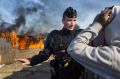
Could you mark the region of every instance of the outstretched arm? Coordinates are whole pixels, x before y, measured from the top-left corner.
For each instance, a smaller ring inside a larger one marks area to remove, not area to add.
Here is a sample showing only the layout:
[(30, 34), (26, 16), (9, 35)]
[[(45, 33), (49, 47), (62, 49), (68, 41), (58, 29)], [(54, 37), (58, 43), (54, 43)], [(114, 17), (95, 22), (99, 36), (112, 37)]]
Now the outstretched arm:
[(22, 62), (23, 65), (31, 65), (32, 66), (42, 62), (48, 59), (50, 55), (51, 55), (53, 51), (52, 50), (52, 40), (51, 33), (50, 33), (47, 38), (45, 42), (45, 46), (44, 50), (39, 52), (39, 54), (32, 56), (34, 57), (29, 58), (25, 58), (15, 59), (18, 61)]

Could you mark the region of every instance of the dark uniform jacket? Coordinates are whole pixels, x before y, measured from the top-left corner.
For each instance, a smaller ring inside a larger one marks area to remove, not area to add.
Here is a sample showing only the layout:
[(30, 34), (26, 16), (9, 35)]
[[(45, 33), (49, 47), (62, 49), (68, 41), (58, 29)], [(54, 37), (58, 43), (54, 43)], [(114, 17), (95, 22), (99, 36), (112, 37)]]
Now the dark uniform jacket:
[[(64, 28), (63, 29), (58, 31), (59, 30), (54, 30), (48, 35), (46, 40), (45, 43), (45, 47), (43, 51), (39, 51), (41, 52), (37, 55), (33, 56), (30, 60), (30, 65), (32, 66), (42, 62), (46, 60), (50, 57), (51, 54), (54, 54), (58, 51), (63, 49), (67, 49), (68, 46), (73, 39), (81, 30), (80, 28), (79, 30), (77, 29), (71, 31)], [(63, 45), (64, 46), (58, 47), (61, 42)]]

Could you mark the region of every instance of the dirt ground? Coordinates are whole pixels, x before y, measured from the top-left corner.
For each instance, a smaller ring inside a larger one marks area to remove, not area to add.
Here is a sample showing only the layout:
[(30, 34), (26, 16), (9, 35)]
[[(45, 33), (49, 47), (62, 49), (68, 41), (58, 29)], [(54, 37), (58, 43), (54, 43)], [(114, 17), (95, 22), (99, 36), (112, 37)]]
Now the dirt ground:
[[(38, 65), (32, 67), (30, 66), (22, 65), (21, 62), (16, 61), (13, 63), (8, 65), (2, 66), (4, 67), (0, 68), (0, 79), (50, 79), (50, 70), (49, 61), (50, 59), (51, 61), (52, 57), (50, 57), (48, 61), (47, 59), (47, 61), (43, 62), (42, 64), (38, 64)], [(33, 49), (29, 50), (19, 51), (19, 55), (18, 53), (17, 58), (27, 58), (32, 56), (38, 53), (40, 49)]]

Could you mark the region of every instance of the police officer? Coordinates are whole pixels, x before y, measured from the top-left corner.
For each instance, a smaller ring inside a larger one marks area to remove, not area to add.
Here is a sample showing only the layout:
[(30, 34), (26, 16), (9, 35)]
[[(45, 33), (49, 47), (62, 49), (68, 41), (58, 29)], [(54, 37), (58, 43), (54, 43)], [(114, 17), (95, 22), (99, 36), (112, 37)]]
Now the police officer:
[(51, 71), (51, 79), (79, 79), (79, 78), (82, 74), (84, 72), (84, 68), (76, 62), (67, 54), (66, 50), (68, 46), (72, 40), (81, 30), (82, 29), (78, 29), (76, 25), (77, 14), (76, 10), (71, 7), (69, 7), (64, 11), (63, 15), (62, 22), (64, 26), (63, 27), (61, 30), (54, 30), (48, 35), (46, 40), (45, 43), (45, 47), (43, 51), (39, 51), (41, 52), (37, 55), (36, 55), (29, 59), (17, 59), (18, 61), (22, 61), (24, 65), (25, 64), (28, 64), (32, 66), (42, 62), (48, 59), (51, 55), (52, 53), (54, 57), (54, 59), (50, 62), (50, 66), (54, 69), (52, 70)]

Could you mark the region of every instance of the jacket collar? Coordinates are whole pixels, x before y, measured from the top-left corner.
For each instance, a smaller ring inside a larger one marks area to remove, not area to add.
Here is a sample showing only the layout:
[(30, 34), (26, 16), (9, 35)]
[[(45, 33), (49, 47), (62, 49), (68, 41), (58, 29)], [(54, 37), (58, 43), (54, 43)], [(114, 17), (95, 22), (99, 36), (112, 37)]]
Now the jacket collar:
[(61, 31), (62, 34), (73, 34), (75, 30), (69, 30), (63, 27), (63, 29)]

